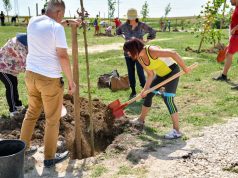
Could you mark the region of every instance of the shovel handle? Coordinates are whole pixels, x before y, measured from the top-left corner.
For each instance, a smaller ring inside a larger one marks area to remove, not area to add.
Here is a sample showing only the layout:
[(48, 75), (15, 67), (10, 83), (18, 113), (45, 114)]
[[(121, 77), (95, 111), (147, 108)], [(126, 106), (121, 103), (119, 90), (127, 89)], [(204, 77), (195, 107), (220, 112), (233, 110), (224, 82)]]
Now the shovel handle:
[[(145, 94), (147, 94), (154, 91), (155, 90), (163, 86), (173, 80), (183, 75), (184, 74), (186, 73), (184, 71), (180, 71), (180, 72), (174, 75), (160, 83), (149, 89), (145, 91)], [(138, 94), (138, 95), (125, 103), (124, 104), (124, 105), (128, 105), (142, 98), (141, 94)], [(192, 65), (188, 67), (191, 71), (192, 70), (198, 66), (198, 63), (196, 63), (192, 64)]]

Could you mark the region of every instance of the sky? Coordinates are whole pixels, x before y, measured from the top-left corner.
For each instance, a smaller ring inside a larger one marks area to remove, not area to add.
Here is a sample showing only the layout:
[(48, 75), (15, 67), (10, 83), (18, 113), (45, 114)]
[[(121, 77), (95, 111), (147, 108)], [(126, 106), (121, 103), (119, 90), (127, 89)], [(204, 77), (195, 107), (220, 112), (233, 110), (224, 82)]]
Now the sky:
[[(168, 16), (170, 17), (189, 16), (198, 15), (201, 10), (201, 6), (209, 0), (147, 0), (149, 7), (149, 17), (159, 17), (164, 16), (165, 8), (170, 2), (172, 9)], [(38, 3), (39, 13), (41, 8), (43, 8), (44, 0), (11, 0), (12, 11), (8, 14), (13, 15), (19, 10), (19, 15), (24, 16), (28, 15), (28, 7), (30, 7), (31, 16), (36, 16), (36, 3)], [(100, 13), (100, 17), (107, 17), (108, 6), (107, 5), (108, 0), (84, 0), (84, 4), (85, 8), (89, 13), (90, 17), (94, 17)], [(145, 0), (116, 0), (117, 2), (119, 1), (119, 14), (120, 18), (126, 17), (126, 13), (129, 8), (136, 8), (140, 17), (140, 13), (142, 6), (145, 2)], [(64, 0), (66, 4), (65, 16), (69, 17), (70, 15), (73, 16), (76, 14), (76, 10), (80, 7), (80, 0)], [(3, 5), (2, 0), (0, 0), (0, 10), (5, 12)], [(117, 17), (118, 15), (118, 5), (116, 5), (116, 10), (114, 16)], [(18, 8), (13, 4), (18, 1)]]

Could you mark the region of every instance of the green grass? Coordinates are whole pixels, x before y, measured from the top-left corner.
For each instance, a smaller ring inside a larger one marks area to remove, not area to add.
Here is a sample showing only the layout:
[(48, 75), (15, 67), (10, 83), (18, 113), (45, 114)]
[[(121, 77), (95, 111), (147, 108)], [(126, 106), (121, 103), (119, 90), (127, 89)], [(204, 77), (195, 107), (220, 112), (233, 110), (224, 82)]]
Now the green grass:
[[(196, 50), (199, 43), (199, 39), (195, 38), (193, 34), (187, 33), (165, 32), (167, 33), (157, 33), (157, 39), (149, 43), (151, 44), (160, 46), (163, 48), (170, 48), (175, 49), (182, 57), (186, 57), (186, 64), (190, 65), (195, 62), (199, 62), (199, 67), (190, 74), (181, 77), (177, 93), (176, 101), (179, 111), (181, 127), (187, 127), (199, 128), (223, 121), (224, 119), (238, 116), (238, 111), (236, 107), (238, 103), (238, 99), (237, 92), (230, 90), (230, 86), (226, 83), (212, 81), (211, 77), (219, 75), (224, 65), (216, 63), (215, 59), (216, 55), (214, 54), (200, 53), (200, 54), (188, 52), (183, 49), (189, 46)], [(111, 92), (110, 89), (97, 89), (97, 80), (99, 75), (110, 72), (114, 69), (117, 69), (121, 75), (126, 74), (127, 72), (122, 50), (115, 50), (117, 49), (104, 52), (89, 54), (90, 67), (92, 90), (92, 94), (93, 98), (98, 98), (107, 104), (114, 100), (119, 98), (122, 102), (127, 101), (130, 91), (125, 91)], [(159, 126), (156, 132), (162, 132), (171, 127), (170, 117), (162, 99), (158, 97), (156, 97), (153, 104), (161, 108), (152, 108), (147, 120), (147, 124)], [(93, 48), (94, 45), (101, 45), (117, 43), (123, 43), (123, 39), (119, 37), (93, 37), (94, 30), (87, 31), (89, 48)], [(81, 96), (87, 97), (87, 90), (86, 71), (85, 56), (80, 53), (79, 58), (80, 86), (81, 84), (80, 93)], [(0, 44), (3, 45), (8, 38), (12, 37), (18, 32), (26, 32), (26, 27), (12, 27), (6, 26), (0, 28)], [(19, 95), (25, 105), (27, 104), (27, 95), (24, 80), (24, 74), (19, 74)], [(7, 114), (8, 110), (5, 97), (5, 90), (3, 84), (0, 82), (0, 114)], [(229, 73), (229, 77), (234, 82), (238, 81), (237, 71), (238, 69), (237, 60), (234, 60), (232, 68)], [(140, 112), (141, 103), (137, 102), (127, 108), (128, 114), (134, 115), (138, 115)], [(79, 40), (79, 48), (83, 48), (83, 42), (82, 29), (81, 29), (78, 36)], [(69, 47), (71, 47), (70, 29), (68, 27), (66, 31)], [(210, 48), (211, 44), (205, 44), (203, 48)], [(227, 44), (228, 40), (227, 35), (223, 42)], [(140, 92), (140, 87), (138, 86), (136, 91)], [(224, 34), (228, 34), (226, 30)]]
[(108, 169), (105, 167), (101, 165), (98, 165), (94, 167), (91, 175), (92, 178), (96, 178), (101, 176), (105, 173), (108, 172)]
[(132, 169), (131, 167), (127, 166), (123, 165), (125, 166), (120, 166), (117, 175), (135, 175), (139, 178), (145, 177), (145, 174), (148, 172), (146, 168), (145, 167), (135, 168)]

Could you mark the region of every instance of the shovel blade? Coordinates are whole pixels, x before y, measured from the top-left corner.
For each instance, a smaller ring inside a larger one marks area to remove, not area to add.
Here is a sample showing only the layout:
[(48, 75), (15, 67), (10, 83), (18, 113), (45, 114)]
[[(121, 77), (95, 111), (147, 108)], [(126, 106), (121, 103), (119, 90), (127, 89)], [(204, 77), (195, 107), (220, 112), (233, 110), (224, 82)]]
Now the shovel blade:
[(121, 106), (121, 104), (119, 100), (120, 99), (118, 99), (114, 101), (109, 104), (108, 106), (112, 111), (113, 109), (113, 111)]
[(121, 109), (117, 110), (112, 112), (114, 113), (112, 113), (115, 118), (117, 119), (123, 116), (124, 116), (124, 111)]

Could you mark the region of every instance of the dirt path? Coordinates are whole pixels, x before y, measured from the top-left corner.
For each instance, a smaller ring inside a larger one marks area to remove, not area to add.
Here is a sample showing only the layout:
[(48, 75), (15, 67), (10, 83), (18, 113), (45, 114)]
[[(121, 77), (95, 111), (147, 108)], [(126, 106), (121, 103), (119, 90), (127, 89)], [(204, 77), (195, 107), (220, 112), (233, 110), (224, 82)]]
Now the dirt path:
[[(92, 54), (96, 53), (100, 53), (112, 50), (119, 50), (121, 49), (122, 51), (123, 45), (125, 43), (114, 43), (110, 44), (98, 45), (89, 46), (88, 48), (88, 52)], [(171, 38), (164, 38), (162, 39), (157, 39), (153, 41), (163, 41), (174, 40)], [(79, 53), (84, 53), (84, 48), (79, 48)], [(68, 48), (68, 54), (72, 54), (72, 48)]]
[(129, 177), (152, 178), (197, 177), (206, 178), (210, 177), (215, 178), (225, 177), (234, 178), (238, 178), (238, 154), (237, 150), (238, 146), (238, 118), (234, 118), (224, 124), (205, 128), (200, 132), (198, 137), (195, 137), (186, 141), (180, 140), (166, 140), (159, 136), (153, 133), (140, 135), (137, 133), (126, 133), (119, 136), (114, 141), (112, 145), (110, 145), (106, 152), (96, 157), (78, 161), (70, 160), (72, 161), (67, 160), (61, 164), (57, 165), (56, 169), (44, 169), (42, 166), (42, 150), (35, 155), (34, 156), (38, 161), (32, 158), (28, 158), (27, 165), (27, 172), (24, 177), (65, 177), (69, 178), (78, 177), (85, 177), (120, 178)]

